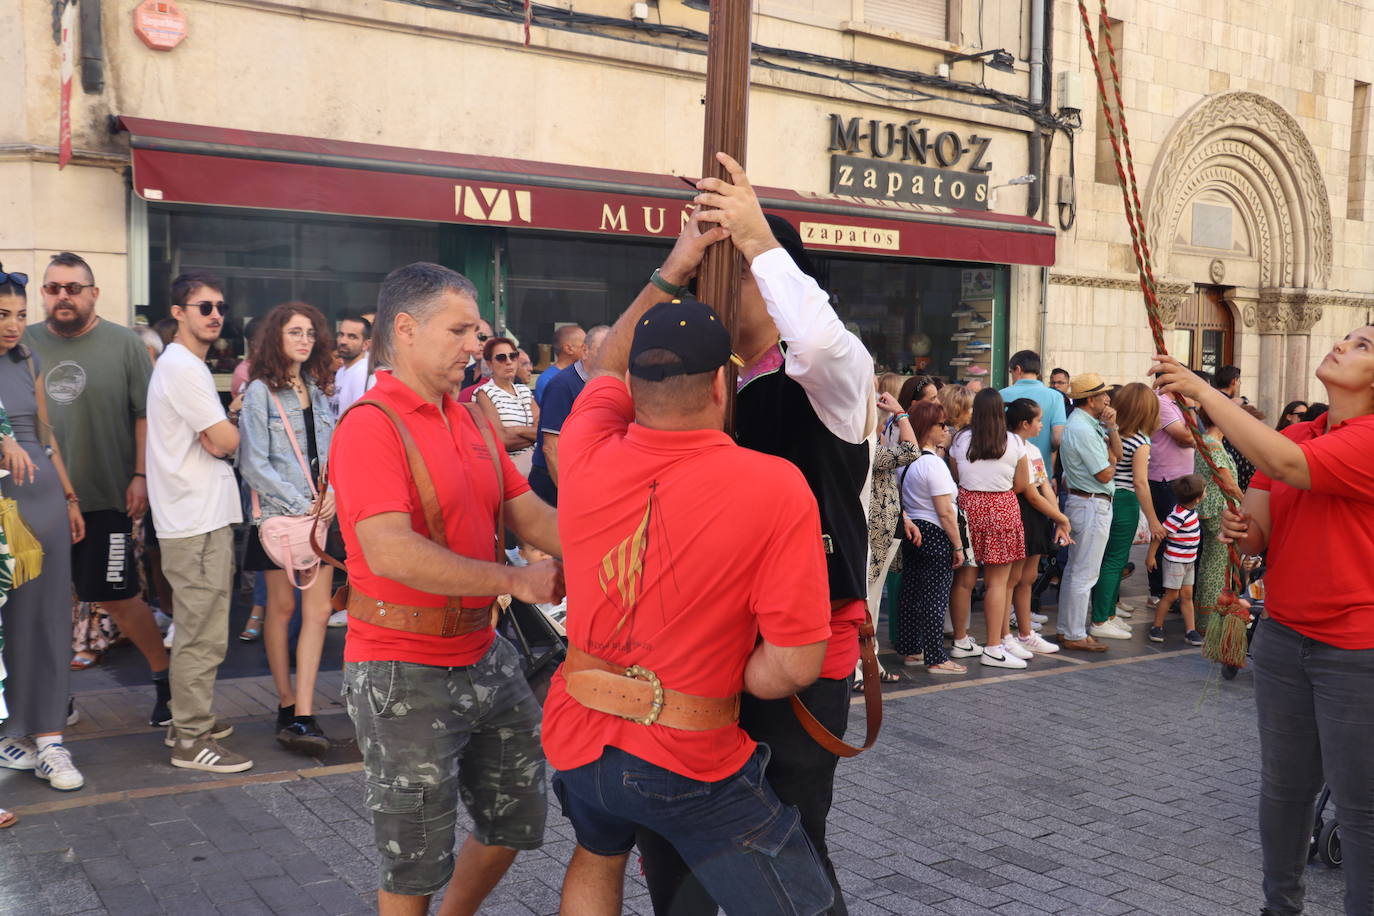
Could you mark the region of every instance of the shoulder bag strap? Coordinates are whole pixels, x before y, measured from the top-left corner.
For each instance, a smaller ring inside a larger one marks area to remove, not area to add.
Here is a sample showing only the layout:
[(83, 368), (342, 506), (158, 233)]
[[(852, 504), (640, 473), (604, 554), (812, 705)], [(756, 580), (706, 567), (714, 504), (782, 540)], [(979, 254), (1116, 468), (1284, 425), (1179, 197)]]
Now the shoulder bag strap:
[(483, 438), (494, 468), (498, 487), (499, 506), (497, 514), (497, 533), (495, 549), (496, 563), (505, 564), (505, 534), (504, 511), (505, 493), (503, 468), (491, 424), (478, 404), (467, 402), (464, 406), (468, 408), (472, 418)]
[(883, 720), (881, 682), (875, 648), (876, 640), (875, 632), (866, 609), (859, 631), (865, 707), (866, 729), (865, 743), (861, 746), (850, 745), (834, 735), (810, 712), (795, 694), (790, 697), (790, 703), (795, 716), (811, 738), (824, 750), (842, 758), (854, 757), (876, 744)]
[(301, 450), (293, 429), (290, 419), (276, 393), (269, 389), (269, 393), (283, 422), (286, 432), (294, 453), (297, 458), (311, 492), (312, 500), (318, 496), (318, 492), (313, 481), (310, 470)]

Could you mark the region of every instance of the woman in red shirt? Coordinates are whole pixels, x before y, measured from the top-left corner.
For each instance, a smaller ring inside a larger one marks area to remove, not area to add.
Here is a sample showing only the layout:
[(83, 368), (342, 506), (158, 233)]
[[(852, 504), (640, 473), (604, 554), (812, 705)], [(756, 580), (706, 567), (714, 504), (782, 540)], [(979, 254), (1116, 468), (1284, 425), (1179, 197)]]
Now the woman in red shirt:
[(1325, 780), (1331, 790), (1342, 832), (1347, 914), (1374, 912), (1374, 579), (1369, 572), (1374, 566), (1374, 325), (1359, 328), (1334, 345), (1315, 371), (1327, 392), (1330, 410), (1322, 416), (1275, 432), (1169, 357), (1156, 357), (1157, 387), (1197, 399), (1228, 440), (1258, 467), (1240, 511), (1228, 509), (1223, 516), (1222, 535), (1248, 554), (1267, 552), (1266, 613), (1251, 645), (1263, 768), (1259, 814), (1266, 914), (1300, 914), (1316, 796)]

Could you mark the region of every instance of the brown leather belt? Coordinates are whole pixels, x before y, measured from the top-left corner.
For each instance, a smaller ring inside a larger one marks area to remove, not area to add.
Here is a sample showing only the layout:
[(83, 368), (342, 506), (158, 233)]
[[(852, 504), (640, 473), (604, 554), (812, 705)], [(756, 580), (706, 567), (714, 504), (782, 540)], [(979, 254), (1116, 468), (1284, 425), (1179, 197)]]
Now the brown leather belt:
[[(346, 608), (349, 616), (373, 625), (419, 635), (449, 637), (467, 634), (491, 626), (496, 602), (480, 608), (464, 608), (451, 604), (439, 607), (410, 606), (387, 602), (367, 596), (357, 589), (351, 588)], [(449, 602), (460, 600), (455, 598)]]
[(680, 730), (703, 731), (724, 727), (739, 720), (739, 694), (723, 698), (705, 697), (687, 694), (663, 687), (655, 673), (639, 666), (628, 667), (613, 664), (570, 645), (562, 669), (568, 693), (574, 700), (585, 707), (646, 725), (656, 724)]
[(1110, 494), (1102, 493), (1092, 493), (1076, 489), (1069, 488), (1069, 494), (1085, 498), (1109, 500), (1113, 498)]

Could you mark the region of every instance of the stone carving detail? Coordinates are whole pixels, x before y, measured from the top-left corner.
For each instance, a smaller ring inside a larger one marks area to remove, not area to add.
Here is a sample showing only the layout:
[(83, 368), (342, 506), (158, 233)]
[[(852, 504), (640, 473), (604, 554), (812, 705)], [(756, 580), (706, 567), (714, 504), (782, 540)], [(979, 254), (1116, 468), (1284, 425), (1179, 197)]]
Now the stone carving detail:
[(1077, 274), (1050, 273), (1050, 283), (1056, 285), (1108, 289), (1139, 290), (1139, 280), (1134, 277), (1119, 277)]
[(1185, 205), (1202, 189), (1213, 188), (1245, 204), (1257, 238), (1263, 284), (1281, 288), (1323, 288), (1329, 279), (1333, 246), (1331, 217), (1326, 187), (1316, 155), (1297, 121), (1277, 103), (1254, 92), (1230, 92), (1206, 98), (1180, 121), (1160, 151), (1151, 176), (1146, 203), (1146, 226), (1159, 267), (1165, 268)]
[(1212, 260), (1209, 266), (1209, 277), (1214, 284), (1219, 284), (1225, 279), (1226, 271), (1226, 266), (1224, 261), (1218, 258)]
[(1261, 334), (1279, 334), (1302, 335), (1308, 334), (1323, 315), (1325, 306), (1332, 305), (1359, 307), (1371, 301), (1366, 298), (1295, 290), (1266, 289), (1261, 291), (1258, 303), (1247, 306), (1244, 316), (1245, 325), (1256, 327)]

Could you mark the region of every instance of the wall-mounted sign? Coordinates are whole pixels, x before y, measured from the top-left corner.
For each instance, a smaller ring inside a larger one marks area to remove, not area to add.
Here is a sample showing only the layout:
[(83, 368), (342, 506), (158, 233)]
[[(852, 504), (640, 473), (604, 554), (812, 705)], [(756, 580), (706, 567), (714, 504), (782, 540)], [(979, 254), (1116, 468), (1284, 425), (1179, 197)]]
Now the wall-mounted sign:
[(900, 124), (855, 118), (844, 119), (839, 114), (829, 114), (829, 151), (833, 152), (830, 193), (883, 200), (981, 210), (988, 209), (989, 188), (988, 175), (993, 165), (987, 158), (992, 138), (923, 126), (919, 118)]
[(150, 48), (157, 50), (170, 51), (180, 44), (187, 34), (187, 18), (172, 0), (144, 0), (134, 10), (134, 29), (139, 38)]
[(913, 204), (935, 205), (963, 209), (987, 210), (989, 192), (987, 175), (909, 165), (898, 162), (885, 162), (856, 157), (832, 155), (830, 191), (834, 194)]
[(823, 246), (892, 251), (900, 250), (901, 231), (897, 229), (802, 221), (800, 225), (800, 234), (805, 245)]

